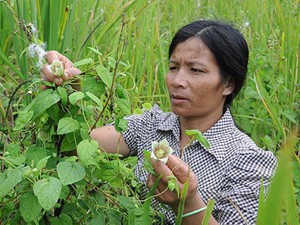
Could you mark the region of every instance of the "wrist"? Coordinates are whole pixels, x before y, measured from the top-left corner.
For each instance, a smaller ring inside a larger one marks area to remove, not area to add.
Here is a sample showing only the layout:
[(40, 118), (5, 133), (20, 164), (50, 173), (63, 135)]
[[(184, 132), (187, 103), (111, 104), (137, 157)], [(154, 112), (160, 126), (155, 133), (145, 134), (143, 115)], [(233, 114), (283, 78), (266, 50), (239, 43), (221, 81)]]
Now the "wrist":
[[(186, 199), (184, 207), (183, 214), (196, 210), (200, 208), (206, 207), (206, 205), (203, 201), (199, 194), (197, 193), (194, 194), (196, 195), (191, 196), (187, 199)], [(175, 214), (179, 213), (178, 212), (179, 202), (178, 200), (178, 203), (171, 205), (170, 206)]]
[(183, 213), (185, 214), (186, 213), (196, 210), (200, 208), (206, 207), (206, 205), (203, 201), (199, 194), (197, 192), (193, 197), (186, 200)]

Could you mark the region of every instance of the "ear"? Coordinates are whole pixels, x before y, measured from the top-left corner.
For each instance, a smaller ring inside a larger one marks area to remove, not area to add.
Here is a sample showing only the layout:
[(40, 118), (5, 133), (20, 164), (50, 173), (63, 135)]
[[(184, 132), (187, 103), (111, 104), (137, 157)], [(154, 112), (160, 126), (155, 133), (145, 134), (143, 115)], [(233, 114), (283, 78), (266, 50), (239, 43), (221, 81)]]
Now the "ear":
[(229, 79), (225, 81), (225, 87), (224, 85), (223, 95), (226, 96), (230, 95), (233, 91), (235, 87), (235, 82), (233, 78), (231, 76)]

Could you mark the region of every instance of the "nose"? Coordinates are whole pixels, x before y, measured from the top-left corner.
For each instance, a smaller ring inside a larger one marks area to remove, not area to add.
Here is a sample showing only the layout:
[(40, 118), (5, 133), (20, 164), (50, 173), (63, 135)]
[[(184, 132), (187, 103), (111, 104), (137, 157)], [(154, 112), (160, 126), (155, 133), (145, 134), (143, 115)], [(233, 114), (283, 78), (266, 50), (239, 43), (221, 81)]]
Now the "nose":
[(171, 86), (175, 88), (180, 88), (178, 87), (185, 88), (187, 87), (187, 83), (186, 74), (183, 68), (180, 69), (175, 73), (171, 75)]

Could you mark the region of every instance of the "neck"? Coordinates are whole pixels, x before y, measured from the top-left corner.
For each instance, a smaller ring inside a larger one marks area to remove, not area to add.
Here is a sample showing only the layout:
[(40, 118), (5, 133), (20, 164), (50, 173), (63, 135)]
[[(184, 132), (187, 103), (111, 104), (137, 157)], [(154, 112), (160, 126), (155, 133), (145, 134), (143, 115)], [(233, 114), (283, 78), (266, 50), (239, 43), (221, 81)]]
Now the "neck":
[(224, 108), (224, 104), (220, 104), (218, 108), (213, 111), (210, 110), (210, 111), (201, 115), (190, 117), (188, 117), (180, 116), (180, 145), (181, 149), (182, 149), (189, 144), (189, 142), (190, 138), (186, 135), (185, 134), (185, 130), (188, 130), (197, 129), (203, 133), (207, 131), (209, 129), (222, 117)]
[(209, 129), (222, 117), (223, 113), (223, 108), (220, 108), (220, 109), (213, 112), (208, 115), (200, 117), (180, 117), (180, 121), (181, 137), (185, 139), (184, 136), (184, 131), (187, 130), (197, 129), (203, 133)]

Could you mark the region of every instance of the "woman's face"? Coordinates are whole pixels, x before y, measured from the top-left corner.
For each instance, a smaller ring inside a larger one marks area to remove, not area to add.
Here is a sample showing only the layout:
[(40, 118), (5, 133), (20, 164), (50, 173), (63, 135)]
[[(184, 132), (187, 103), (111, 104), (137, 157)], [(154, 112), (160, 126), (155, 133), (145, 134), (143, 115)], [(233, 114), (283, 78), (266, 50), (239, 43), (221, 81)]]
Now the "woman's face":
[(223, 81), (215, 58), (205, 44), (199, 38), (191, 38), (183, 42), (178, 44), (171, 55), (169, 65), (169, 71), (166, 80), (169, 92), (173, 112), (178, 115), (183, 117), (190, 118), (194, 117), (199, 118), (211, 117), (213, 115), (222, 115), (224, 105), (227, 94), (228, 96), (232, 91), (234, 86)]

